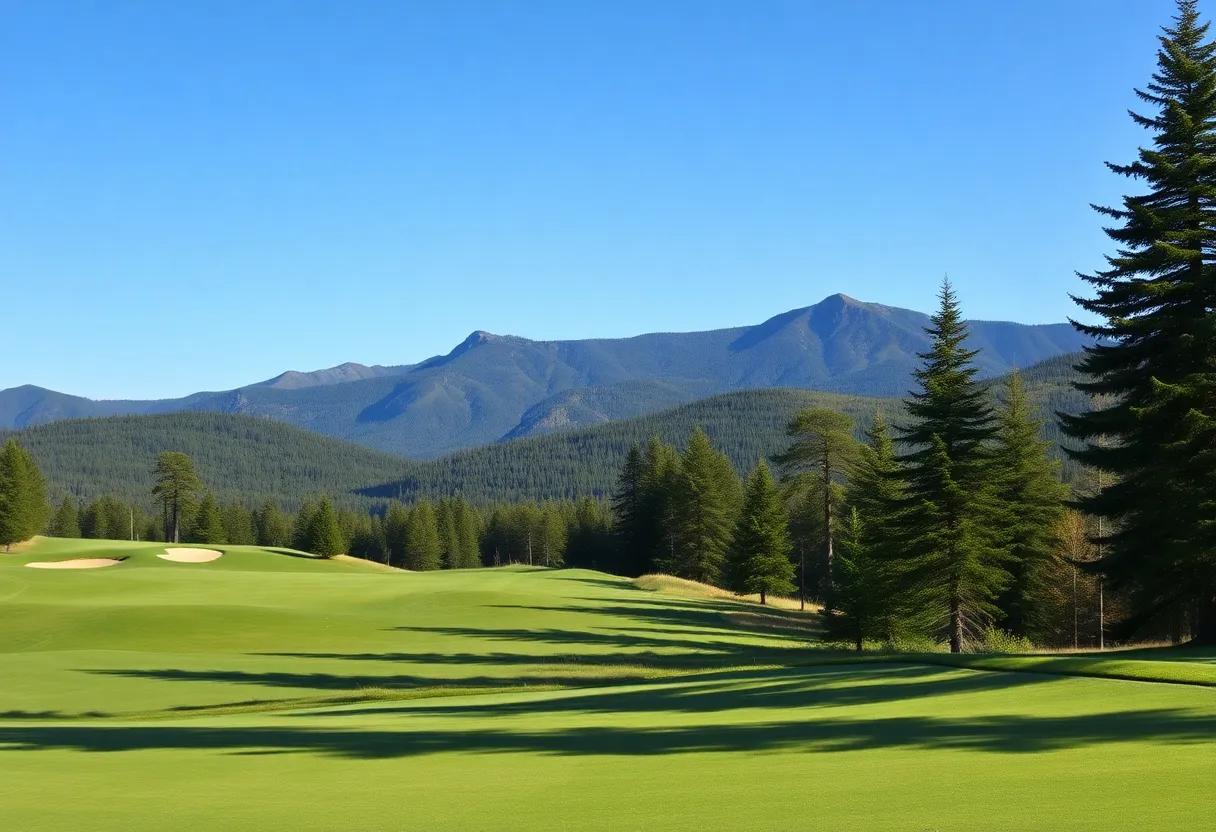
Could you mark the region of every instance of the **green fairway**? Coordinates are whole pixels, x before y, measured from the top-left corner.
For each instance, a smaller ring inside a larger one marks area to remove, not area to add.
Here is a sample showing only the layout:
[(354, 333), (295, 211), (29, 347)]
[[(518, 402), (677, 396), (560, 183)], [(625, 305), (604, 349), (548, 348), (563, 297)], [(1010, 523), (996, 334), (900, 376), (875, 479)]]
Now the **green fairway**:
[[(1211, 654), (1161, 651), (1119, 657), (963, 657), (971, 666), (884, 661), (838, 664), (845, 657), (813, 651), (813, 620), (740, 602), (662, 595), (596, 572), (513, 569), (420, 573), (385, 572), (370, 564), (313, 560), (250, 547), (229, 547), (211, 564), (179, 564), (157, 559), (163, 545), (46, 540), (19, 554), (0, 556), (0, 594), (6, 631), (0, 649), (0, 778), (5, 829), (596, 829), (1121, 830), (1205, 828), (1216, 805), (1211, 786), (1216, 754), (1216, 691), (1208, 687), (1068, 675), (1103, 662), (1145, 679), (1172, 672), (1202, 680), (1213, 666)], [(128, 557), (117, 566), (78, 571), (24, 569), (28, 561), (98, 556)]]

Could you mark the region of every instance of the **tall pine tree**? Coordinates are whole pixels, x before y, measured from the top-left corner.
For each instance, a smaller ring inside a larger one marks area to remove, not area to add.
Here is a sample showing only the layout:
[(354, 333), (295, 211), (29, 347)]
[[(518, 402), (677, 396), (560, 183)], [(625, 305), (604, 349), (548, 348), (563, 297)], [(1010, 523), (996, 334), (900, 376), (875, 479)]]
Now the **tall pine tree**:
[(10, 438), (0, 452), (0, 544), (8, 551), (12, 544), (24, 541), (41, 532), (49, 517), (49, 505), (47, 501), (45, 482), (38, 468), (26, 450)]
[(346, 552), (348, 542), (343, 536), (333, 504), (328, 496), (322, 496), (308, 519), (305, 550), (320, 557), (329, 558)]
[(1048, 442), (1042, 439), (1042, 423), (1033, 418), (1030, 404), (1018, 373), (1014, 372), (1007, 377), (994, 450), (994, 469), (998, 491), (997, 498), (1003, 505), (1005, 522), (1001, 524), (1011, 580), (998, 602), (1001, 627), (1017, 635), (1039, 640), (1047, 637), (1046, 617), (1049, 574), (1057, 550), (1056, 531), (1069, 493), (1058, 477), (1059, 465), (1047, 456)]
[(405, 526), (403, 567), (415, 571), (426, 571), (439, 569), (442, 565), (442, 549), (438, 529), (436, 515), (432, 504), (424, 499), (414, 505)]
[(742, 502), (742, 487), (730, 462), (714, 447), (700, 426), (694, 429), (681, 460), (680, 472), (673, 497), (674, 518), (674, 546), (671, 558), (662, 565), (665, 570), (677, 576), (712, 584), (720, 583), (727, 549), (730, 543), (736, 518)]
[(1088, 444), (1073, 457), (1111, 476), (1104, 488), (1078, 502), (1084, 511), (1110, 521), (1099, 568), (1114, 588), (1125, 591), (1136, 607), (1125, 626), (1128, 632), (1170, 615), (1191, 617), (1191, 631), (1197, 642), (1216, 644), (1216, 466), (1216, 48), (1199, 19), (1196, 0), (1179, 0), (1177, 17), (1160, 38), (1156, 73), (1138, 97), (1153, 110), (1148, 115), (1132, 114), (1133, 121), (1151, 133), (1151, 147), (1141, 148), (1136, 161), (1126, 165), (1108, 164), (1112, 171), (1142, 184), (1142, 193), (1124, 197), (1122, 208), (1097, 207), (1113, 224), (1105, 230), (1117, 247), (1105, 270), (1082, 277), (1096, 293), (1092, 298), (1077, 298), (1078, 305), (1106, 322), (1077, 328), (1102, 341), (1088, 348), (1079, 369), (1089, 378), (1077, 386), (1105, 402), (1085, 415), (1060, 415), (1066, 433)]
[(653, 543), (649, 534), (643, 456), (639, 445), (635, 442), (628, 452), (612, 496), (614, 526), (622, 555), (621, 562), (626, 574), (638, 576), (651, 571)]
[(81, 538), (82, 536), (78, 510), (76, 502), (72, 495), (68, 494), (63, 499), (55, 512), (48, 530), (48, 534), (53, 537), (64, 538)]
[(927, 331), (933, 343), (929, 352), (919, 355), (924, 364), (913, 373), (920, 388), (904, 403), (911, 422), (897, 431), (909, 451), (899, 458), (906, 489), (897, 529), (902, 552), (914, 568), (907, 571), (913, 587), (936, 616), (953, 652), (961, 652), (968, 635), (976, 635), (992, 621), (997, 611), (994, 600), (1008, 582), (999, 532), (1000, 508), (996, 498), (991, 451), (987, 446), (997, 430), (985, 388), (976, 381), (975, 352), (963, 346), (969, 332), (949, 281), (944, 282), (940, 294), (940, 307)]
[(786, 510), (767, 464), (761, 461), (748, 477), (743, 507), (735, 526), (729, 551), (726, 573), (729, 588), (739, 594), (759, 594), (762, 605), (770, 594), (787, 594), (793, 591), (794, 567), (789, 557), (791, 548)]
[(227, 542), (222, 516), (212, 493), (207, 491), (200, 503), (192, 524), (185, 538), (187, 542), (199, 544), (223, 544)]

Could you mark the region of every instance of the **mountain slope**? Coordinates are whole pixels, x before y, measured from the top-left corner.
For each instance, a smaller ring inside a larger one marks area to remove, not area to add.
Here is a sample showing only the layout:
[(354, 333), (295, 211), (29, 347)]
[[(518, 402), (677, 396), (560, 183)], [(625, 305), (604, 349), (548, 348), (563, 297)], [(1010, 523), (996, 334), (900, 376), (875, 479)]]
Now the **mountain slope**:
[[(312, 373), (287, 373), (270, 380), (234, 390), (152, 402), (93, 402), (27, 387), (0, 392), (0, 427), (22, 427), (69, 417), (192, 410), (262, 416), (404, 456), (424, 459), (502, 439), (572, 429), (648, 412), (705, 395), (756, 388), (791, 387), (852, 395), (899, 396), (906, 391), (918, 353), (928, 348), (927, 315), (834, 295), (815, 305), (787, 312), (756, 326), (690, 333), (656, 333), (629, 338), (546, 342), (475, 332), (449, 353), (411, 366), (385, 367), (350, 364)], [(1086, 340), (1067, 324), (1032, 326), (1011, 323), (972, 321), (970, 347), (982, 350), (976, 360), (984, 377), (1080, 349)]]

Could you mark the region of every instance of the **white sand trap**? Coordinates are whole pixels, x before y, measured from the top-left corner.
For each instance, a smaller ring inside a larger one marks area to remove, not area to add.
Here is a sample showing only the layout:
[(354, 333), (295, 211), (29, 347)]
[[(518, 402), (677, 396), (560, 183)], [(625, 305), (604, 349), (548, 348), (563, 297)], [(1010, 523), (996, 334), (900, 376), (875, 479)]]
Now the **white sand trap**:
[(26, 567), (44, 569), (88, 569), (106, 567), (120, 564), (121, 560), (105, 558), (83, 558), (52, 562), (33, 562), (25, 564)]
[(159, 554), (158, 558), (181, 563), (203, 563), (213, 561), (222, 557), (223, 553), (216, 550), (193, 548), (167, 548), (165, 554)]

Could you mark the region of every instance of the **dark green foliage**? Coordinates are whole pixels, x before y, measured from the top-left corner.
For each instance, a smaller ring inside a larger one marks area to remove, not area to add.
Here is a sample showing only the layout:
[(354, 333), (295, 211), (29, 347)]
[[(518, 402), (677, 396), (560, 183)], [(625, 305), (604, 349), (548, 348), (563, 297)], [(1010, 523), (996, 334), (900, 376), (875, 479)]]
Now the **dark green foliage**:
[(221, 512), (222, 525), (224, 530), (225, 542), (232, 545), (252, 545), (257, 543), (257, 535), (254, 525), (252, 513), (238, 503), (232, 502), (224, 506)]
[(799, 411), (787, 427), (787, 435), (794, 440), (788, 448), (775, 456), (774, 461), (781, 470), (787, 493), (796, 501), (815, 506), (818, 516), (820, 581), (808, 589), (830, 607), (833, 576), (834, 539), (834, 520), (842, 500), (843, 490), (840, 479), (856, 455), (857, 443), (853, 435), (856, 423), (845, 414), (820, 408)]
[(589, 568), (619, 574), (631, 574), (635, 565), (627, 566), (618, 546), (619, 537), (614, 534), (612, 515), (606, 506), (589, 498), (583, 498), (567, 509), (567, 520), (568, 524), (566, 562), (570, 566)]
[(1009, 556), (1010, 584), (999, 600), (1000, 616), (999, 626), (1006, 631), (1040, 642), (1048, 636), (1046, 621), (1038, 616), (1038, 611), (1047, 609), (1042, 599), (1049, 591), (1050, 570), (1057, 547), (1056, 532), (1069, 490), (1058, 480), (1058, 465), (1049, 459), (1046, 452), (1048, 443), (1041, 438), (1041, 425), (1032, 418), (1028, 401), (1019, 375), (1013, 372), (1007, 380), (994, 451), (993, 474), (997, 488), (997, 499), (1006, 506), (1002, 545)]
[(28, 452), (10, 438), (0, 452), (0, 545), (4, 545), (6, 552), (13, 544), (29, 539), (44, 529), (50, 513), (45, 483), (41, 473)]
[(347, 542), (343, 536), (333, 504), (328, 496), (324, 496), (318, 502), (308, 518), (308, 525), (303, 550), (327, 559), (346, 552)]
[(619, 476), (612, 497), (614, 525), (622, 555), (622, 565), (627, 574), (638, 575), (651, 571), (653, 544), (650, 533), (650, 520), (646, 513), (647, 504), (645, 492), (643, 459), (639, 444), (635, 442), (630, 448)]
[(770, 594), (787, 594), (793, 591), (794, 568), (789, 557), (791, 549), (786, 510), (767, 465), (762, 460), (749, 476), (742, 510), (736, 523), (729, 549), (726, 573), (729, 588), (739, 594), (759, 593), (762, 605)]
[(68, 494), (61, 501), (52, 519), (47, 532), (51, 537), (66, 538), (81, 538), (82, 536), (78, 510), (76, 502), (72, 495)]
[(200, 503), (184, 540), (189, 543), (218, 545), (227, 543), (222, 516), (212, 492), (207, 492)]
[(459, 558), (451, 564), (453, 568), (476, 568), (482, 566), (480, 541), (481, 529), (481, 519), (476, 510), (463, 499), (457, 498), (451, 502), (457, 538)]
[(266, 501), (259, 509), (254, 512), (254, 521), (256, 533), (256, 543), (261, 546), (278, 547), (285, 547), (290, 546), (292, 542), (293, 526), (291, 517), (272, 501)]
[(680, 470), (672, 488), (670, 521), (674, 539), (672, 549), (658, 563), (664, 571), (677, 576), (707, 583), (718, 583), (722, 577), (722, 570), (743, 496), (738, 476), (727, 458), (715, 449), (704, 431), (697, 427), (691, 434), (686, 448), (680, 459)]
[(408, 507), (400, 503), (393, 503), (387, 508), (383, 521), (384, 536), (390, 564), (401, 569), (405, 563), (407, 539), (407, 532), (410, 513)]
[(933, 348), (922, 356), (925, 365), (914, 373), (919, 387), (907, 402), (909, 422), (897, 431), (908, 450), (900, 459), (906, 491), (897, 534), (904, 555), (915, 564), (909, 575), (928, 608), (938, 615), (940, 630), (948, 636), (952, 653), (961, 651), (967, 638), (977, 637), (996, 615), (995, 598), (1008, 582), (1002, 554), (992, 461), (988, 445), (996, 430), (986, 391), (975, 379), (974, 353), (963, 346), (968, 332), (948, 281), (941, 290), (941, 305), (929, 331)]
[(194, 496), (202, 484), (195, 470), (193, 461), (187, 454), (176, 451), (163, 451), (157, 454), (153, 474), (155, 478), (152, 494), (161, 507), (165, 522), (165, 531), (169, 541), (180, 542), (185, 516), (194, 508)]
[(291, 547), (301, 551), (309, 551), (313, 519), (318, 507), (317, 502), (312, 498), (304, 500), (294, 518), (292, 529)]
[(898, 514), (903, 497), (900, 469), (894, 444), (881, 413), (876, 413), (864, 444), (850, 467), (841, 526), (841, 545), (835, 577), (832, 607), (827, 614), (827, 634), (829, 638), (847, 640), (861, 650), (866, 640), (887, 641), (905, 630), (916, 632), (922, 611), (916, 584), (907, 573), (912, 565), (901, 557), (898, 539)]
[(434, 507), (428, 500), (422, 500), (413, 507), (405, 524), (404, 537), (403, 567), (415, 571), (426, 571), (440, 569), (443, 565), (442, 550)]
[(1127, 630), (1157, 625), (1158, 634), (1179, 618), (1188, 619), (1186, 629), (1201, 642), (1216, 643), (1216, 469), (1216, 263), (1211, 254), (1216, 245), (1216, 48), (1199, 19), (1195, 0), (1180, 0), (1178, 17), (1160, 40), (1157, 70), (1147, 88), (1136, 93), (1154, 112), (1131, 117), (1151, 134), (1151, 146), (1141, 149), (1136, 162), (1108, 167), (1138, 183), (1138, 194), (1124, 197), (1122, 207), (1096, 209), (1115, 224), (1106, 231), (1117, 247), (1105, 270), (1084, 277), (1096, 296), (1076, 300), (1085, 310), (1104, 319), (1104, 324), (1077, 327), (1083, 332), (1106, 340), (1088, 349), (1080, 367), (1087, 379), (1077, 387), (1097, 400), (1094, 411), (1062, 419), (1067, 434), (1087, 444), (1073, 455), (1078, 461), (1108, 474), (1104, 488), (1078, 502), (1086, 512), (1106, 519), (1109, 523), (1100, 568), (1113, 586), (1127, 592), (1135, 606)]

